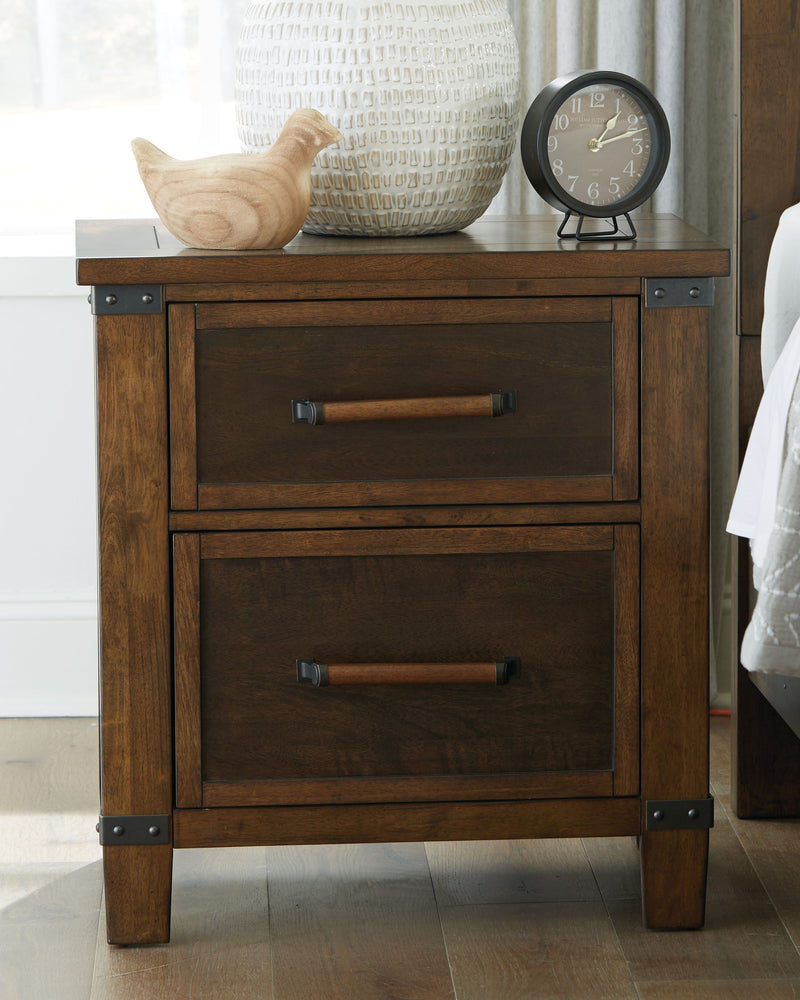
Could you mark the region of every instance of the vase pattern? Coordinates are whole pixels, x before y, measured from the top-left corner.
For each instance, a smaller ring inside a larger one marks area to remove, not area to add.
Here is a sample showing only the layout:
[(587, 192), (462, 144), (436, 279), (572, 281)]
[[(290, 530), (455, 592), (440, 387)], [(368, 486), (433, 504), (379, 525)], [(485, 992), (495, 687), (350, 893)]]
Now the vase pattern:
[(303, 229), (310, 233), (379, 236), (442, 233), (461, 229), (484, 213), (499, 189), (516, 146), (520, 118), (519, 49), (505, 0), (443, 0), (439, 2), (344, 0), (271, 0), (250, 3), (244, 18), (237, 56), (236, 94), (239, 135), (244, 151), (261, 152), (274, 142), (289, 115), (300, 107), (317, 108), (342, 132), (342, 141), (318, 154), (312, 172), (312, 202)]

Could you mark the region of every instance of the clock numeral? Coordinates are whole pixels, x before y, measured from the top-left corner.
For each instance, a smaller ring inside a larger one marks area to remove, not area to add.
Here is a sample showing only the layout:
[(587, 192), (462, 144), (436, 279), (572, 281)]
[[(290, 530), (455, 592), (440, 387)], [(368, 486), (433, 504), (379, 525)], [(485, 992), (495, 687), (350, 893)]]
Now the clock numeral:
[(571, 107), (572, 113), (576, 114), (581, 112), (582, 97), (577, 96), (572, 97)]
[(620, 177), (609, 177), (609, 194), (613, 196), (617, 196), (621, 193), (621, 189), (619, 183)]
[(547, 148), (549, 152), (555, 152), (558, 148), (558, 140), (556, 136), (550, 135), (547, 141)]
[(633, 159), (624, 167), (622, 172), (630, 177), (634, 177), (636, 173), (635, 165)]
[(606, 94), (603, 92), (591, 92), (590, 105), (593, 108), (601, 108), (605, 107)]
[(628, 115), (627, 119), (629, 127), (634, 127), (638, 126), (639, 122), (639, 116), (633, 113)]
[(587, 195), (593, 202), (596, 201), (599, 196), (599, 186), (597, 181), (593, 181), (587, 188)]
[(632, 155), (637, 156), (642, 155), (643, 151), (643, 146), (641, 138), (634, 138), (633, 141)]
[(568, 130), (570, 122), (569, 116), (565, 113), (557, 114), (553, 121), (553, 129), (563, 131)]
[(567, 190), (571, 193), (573, 193), (576, 185), (579, 179), (579, 175), (568, 175), (568, 180), (571, 182)]

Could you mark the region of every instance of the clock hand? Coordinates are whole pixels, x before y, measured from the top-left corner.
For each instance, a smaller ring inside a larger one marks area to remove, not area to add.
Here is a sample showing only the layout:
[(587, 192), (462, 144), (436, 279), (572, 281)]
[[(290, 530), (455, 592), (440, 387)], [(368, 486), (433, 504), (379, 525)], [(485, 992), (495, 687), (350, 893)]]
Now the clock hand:
[(604, 130), (599, 138), (590, 140), (589, 147), (595, 153), (600, 147), (605, 136), (609, 130), (614, 128), (621, 113), (621, 111), (606, 122)]
[(606, 122), (605, 128), (599, 140), (597, 141), (601, 141), (609, 130), (614, 128), (621, 113), (621, 110), (618, 113)]
[(642, 131), (646, 131), (646, 127), (641, 127), (643, 128), (634, 129), (611, 137), (603, 140), (599, 140), (597, 144), (598, 148), (603, 146), (611, 142), (630, 137)]

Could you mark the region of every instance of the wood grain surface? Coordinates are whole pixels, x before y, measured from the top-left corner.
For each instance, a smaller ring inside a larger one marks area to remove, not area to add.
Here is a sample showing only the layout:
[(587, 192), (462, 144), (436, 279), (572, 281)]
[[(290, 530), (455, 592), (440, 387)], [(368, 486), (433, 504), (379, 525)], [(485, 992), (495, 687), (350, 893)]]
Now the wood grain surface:
[[(642, 801), (704, 798), (708, 797), (708, 484), (707, 335), (702, 309), (649, 309), (642, 310), (642, 615), (641, 658), (642, 702)], [(703, 922), (708, 838), (707, 830), (642, 832), (642, 869), (645, 918), (650, 927), (701, 926)]]
[[(98, 413), (100, 608), (102, 738), (102, 813), (106, 816), (170, 814), (172, 807), (172, 731), (170, 565), (168, 526), (169, 480), (167, 459), (166, 322), (162, 315), (139, 317), (97, 317), (96, 329)], [(172, 851), (170, 845), (154, 847), (113, 846), (104, 848), (109, 940), (127, 943), (168, 939)]]

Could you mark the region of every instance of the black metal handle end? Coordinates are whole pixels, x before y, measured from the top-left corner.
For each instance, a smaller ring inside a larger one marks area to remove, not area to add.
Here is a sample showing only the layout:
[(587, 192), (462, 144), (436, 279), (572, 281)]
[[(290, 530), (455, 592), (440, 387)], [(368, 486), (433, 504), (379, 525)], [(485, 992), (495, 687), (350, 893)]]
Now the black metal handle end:
[(324, 407), (322, 403), (312, 401), (305, 399), (291, 401), (292, 415), (292, 422), (297, 423), (304, 422), (312, 425), (319, 424), (324, 422)]
[(497, 685), (507, 684), (512, 677), (520, 676), (521, 670), (521, 658), (514, 656), (505, 657), (503, 661), (497, 661), (495, 664), (497, 672)]
[(296, 659), (297, 675), (297, 680), (301, 683), (310, 683), (316, 687), (327, 686), (329, 682), (328, 677), (328, 669), (326, 664), (322, 664), (312, 659)]
[(492, 404), (492, 416), (495, 417), (516, 412), (517, 406), (517, 390), (499, 390), (491, 394)]

